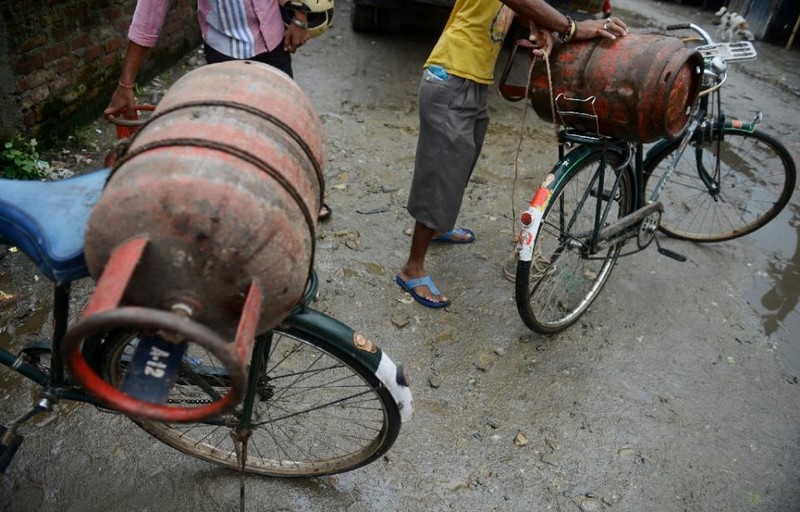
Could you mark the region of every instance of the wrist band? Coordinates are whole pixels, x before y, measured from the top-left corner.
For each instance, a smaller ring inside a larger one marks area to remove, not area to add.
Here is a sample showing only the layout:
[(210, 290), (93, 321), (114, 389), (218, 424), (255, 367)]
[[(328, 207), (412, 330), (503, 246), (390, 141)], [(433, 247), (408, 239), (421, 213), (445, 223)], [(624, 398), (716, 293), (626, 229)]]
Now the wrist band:
[(291, 23), (301, 28), (302, 29), (308, 29), (308, 22), (306, 21), (302, 21), (296, 18), (292, 18)]
[(129, 89), (133, 89), (135, 85), (135, 82), (130, 84), (126, 84), (124, 83), (120, 80), (119, 82), (118, 80), (118, 85), (121, 87)]
[(565, 44), (570, 42), (573, 38), (577, 30), (577, 23), (570, 16), (566, 16), (568, 22), (568, 26), (566, 30), (562, 33), (559, 36), (560, 41)]

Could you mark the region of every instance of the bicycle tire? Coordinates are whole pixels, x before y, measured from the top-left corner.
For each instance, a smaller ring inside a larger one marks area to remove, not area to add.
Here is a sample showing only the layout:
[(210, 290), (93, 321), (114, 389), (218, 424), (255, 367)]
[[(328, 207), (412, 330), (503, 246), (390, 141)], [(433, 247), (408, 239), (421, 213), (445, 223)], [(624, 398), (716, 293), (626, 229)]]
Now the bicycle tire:
[[(543, 213), (542, 224), (534, 242), (534, 254), (531, 261), (518, 261), (515, 283), (515, 298), (519, 314), (528, 328), (540, 334), (555, 334), (575, 323), (590, 306), (606, 282), (617, 260), (622, 244), (618, 243), (595, 255), (588, 255), (577, 247), (590, 236), (594, 228), (595, 209), (599, 200), (603, 207), (610, 198), (618, 203), (606, 220), (611, 222), (629, 213), (632, 209), (633, 191), (633, 179), (627, 166), (622, 168), (617, 193), (613, 198), (609, 190), (603, 194), (586, 194), (601, 160), (602, 150), (595, 150), (582, 157), (572, 167), (557, 167), (554, 175), (551, 198)], [(607, 164), (620, 167), (622, 156), (614, 152), (606, 152)], [(611, 186), (606, 182), (604, 188)]]
[[(292, 328), (272, 330), (270, 354), (257, 388), (252, 418), (256, 422), (250, 429), (247, 445), (245, 472), (278, 477), (306, 477), (327, 475), (352, 470), (374, 461), (388, 450), (397, 438), (401, 423), (398, 405), (367, 364), (322, 337)], [(234, 440), (242, 404), (233, 413), (215, 421), (196, 423), (162, 423), (131, 418), (135, 423), (157, 439), (186, 454), (232, 469), (241, 470)], [(96, 352), (103, 378), (116, 385), (124, 374), (124, 354), (135, 342), (135, 332), (113, 332)], [(218, 379), (218, 385), (225, 386), (225, 377), (221, 367), (213, 369), (196, 344), (190, 344), (190, 360), (208, 384)], [(194, 401), (204, 394), (196, 385), (187, 396)], [(187, 393), (185, 387), (176, 393)]]
[[(711, 193), (699, 173), (698, 160), (708, 169), (715, 169), (717, 139), (701, 146), (694, 140), (682, 154), (672, 175), (657, 199), (665, 205), (659, 230), (674, 238), (698, 242), (717, 242), (735, 239), (759, 229), (776, 217), (789, 202), (796, 183), (796, 169), (794, 161), (784, 146), (773, 137), (758, 129), (747, 130), (726, 126), (723, 133), (719, 174), (715, 178), (718, 183), (718, 193)], [(680, 141), (675, 140), (653, 148), (645, 163), (645, 189), (647, 198), (663, 174), (670, 166)]]

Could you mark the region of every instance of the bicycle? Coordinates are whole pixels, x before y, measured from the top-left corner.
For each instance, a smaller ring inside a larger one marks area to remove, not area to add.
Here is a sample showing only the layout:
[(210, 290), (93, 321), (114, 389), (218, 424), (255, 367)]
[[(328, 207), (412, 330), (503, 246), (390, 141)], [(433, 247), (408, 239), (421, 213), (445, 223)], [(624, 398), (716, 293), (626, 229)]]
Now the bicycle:
[[(645, 152), (644, 144), (601, 134), (598, 129), (571, 128), (565, 118), (574, 113), (569, 107), (557, 112), (562, 117), (558, 134), (559, 160), (537, 190), (520, 220), (515, 281), (515, 302), (525, 326), (540, 334), (555, 334), (576, 322), (598, 296), (619, 257), (641, 251), (655, 241), (661, 254), (683, 262), (685, 257), (660, 246), (656, 230), (675, 238), (699, 242), (714, 242), (734, 239), (752, 233), (776, 217), (789, 201), (796, 182), (796, 167), (789, 152), (777, 139), (759, 129), (760, 112), (750, 121), (726, 117), (722, 111), (720, 89), (727, 77), (728, 63), (756, 59), (756, 51), (750, 42), (714, 43), (708, 33), (693, 22), (666, 27), (670, 30), (688, 29), (699, 35), (704, 44), (695, 49), (703, 56), (702, 85), (688, 122), (679, 136), (658, 141)], [(595, 98), (557, 98), (553, 101), (555, 111), (564, 100), (590, 105), (588, 115), (584, 109), (578, 115), (598, 120), (591, 110)], [(520, 88), (512, 88), (509, 99), (521, 99)], [(634, 238), (637, 246), (624, 254), (623, 247)]]
[[(133, 422), (164, 443), (187, 454), (234, 470), (281, 477), (306, 477), (339, 473), (367, 465), (388, 451), (397, 438), (403, 421), (411, 417), (413, 407), (406, 372), (362, 334), (309, 306), (317, 294), (316, 276), (313, 271), (302, 300), (279, 326), (255, 338), (243, 399), (231, 412), (205, 420), (186, 423), (152, 421), (131, 416)], [(67, 372), (61, 346), (69, 326), (71, 284), (90, 275), (83, 257), (83, 236), (89, 213), (102, 191), (110, 170), (104, 169), (78, 177), (48, 182), (0, 181), (0, 242), (17, 247), (53, 284), (53, 332), (50, 340), (28, 343), (16, 354), (0, 346), (0, 363), (41, 387), (40, 398), (28, 412), (0, 429), (0, 472), (4, 472), (23, 440), (20, 429), (30, 418), (53, 409), (60, 399), (87, 403), (114, 413), (114, 405), (90, 393)], [(179, 362), (178, 374), (166, 400), (176, 408), (216, 402), (233, 380), (207, 350), (192, 342)], [(126, 327), (86, 339), (80, 351), (92, 370), (113, 386), (120, 387), (138, 345), (152, 334)]]

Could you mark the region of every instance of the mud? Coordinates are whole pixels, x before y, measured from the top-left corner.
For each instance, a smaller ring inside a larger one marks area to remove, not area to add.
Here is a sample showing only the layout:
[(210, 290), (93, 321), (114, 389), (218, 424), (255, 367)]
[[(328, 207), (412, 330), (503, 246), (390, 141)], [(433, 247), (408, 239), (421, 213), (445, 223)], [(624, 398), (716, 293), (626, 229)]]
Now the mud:
[[(355, 34), (348, 25), (350, 3), (342, 2), (332, 31), (305, 46), (295, 59), (296, 78), (319, 111), (328, 137), (327, 183), (333, 218), (321, 227), (315, 267), (322, 281), (318, 308), (366, 333), (410, 372), (417, 411), (385, 458), (364, 468), (332, 477), (302, 481), (245, 477), (245, 510), (300, 511), (558, 510), (563, 511), (793, 511), (800, 502), (800, 352), (796, 338), (798, 327), (800, 199), (796, 193), (787, 212), (757, 234), (729, 243), (698, 245), (664, 239), (663, 244), (689, 258), (684, 264), (660, 256), (652, 249), (621, 259), (602, 295), (580, 322), (560, 335), (542, 338), (526, 329), (515, 311), (513, 285), (501, 271), (512, 255), (516, 216), (557, 157), (552, 127), (538, 120), (525, 104), (490, 98), (492, 122), (486, 145), (466, 194), (459, 223), (476, 230), (477, 242), (467, 246), (435, 246), (427, 268), (454, 304), (446, 310), (428, 310), (410, 301), (393, 280), (407, 253), (412, 223), (404, 209), (412, 172), (417, 130), (416, 94), (422, 64), (438, 34), (441, 15), (427, 16), (424, 27), (397, 33)], [(90, 406), (61, 403), (58, 412), (28, 425), (25, 443), (0, 483), (0, 508), (7, 510), (239, 510), (241, 476), (191, 458), (158, 443), (122, 416), (99, 412)], [(742, 117), (757, 109), (764, 110), (763, 128), (780, 137), (798, 159), (798, 95), (800, 52), (758, 42), (759, 61), (739, 65), (726, 88), (726, 108)], [(2, 346), (15, 345), (47, 330), (48, 286), (17, 253), (0, 260), (0, 289), (16, 297), (2, 306)], [(692, 20), (712, 29), (713, 13), (694, 7), (643, 0), (615, 0), (616, 11), (634, 30), (655, 31), (670, 22)], [(113, 136), (101, 121), (62, 158), (66, 167), (95, 167)], [(0, 418), (4, 422), (26, 410), (35, 396), (33, 388), (6, 369), (0, 372)], [(147, 88), (157, 92), (199, 61), (194, 55)], [(91, 283), (76, 285), (76, 306), (84, 302)]]

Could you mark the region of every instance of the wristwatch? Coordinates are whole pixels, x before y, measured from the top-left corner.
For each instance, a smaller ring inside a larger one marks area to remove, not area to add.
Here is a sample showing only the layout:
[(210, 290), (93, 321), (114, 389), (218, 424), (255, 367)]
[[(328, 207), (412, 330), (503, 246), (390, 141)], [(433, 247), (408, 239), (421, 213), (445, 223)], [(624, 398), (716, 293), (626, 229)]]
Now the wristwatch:
[(297, 26), (302, 29), (308, 29), (308, 22), (306, 21), (302, 21), (296, 18), (292, 18), (291, 23)]

